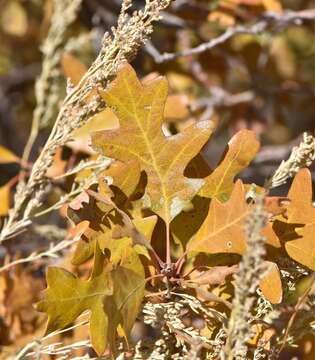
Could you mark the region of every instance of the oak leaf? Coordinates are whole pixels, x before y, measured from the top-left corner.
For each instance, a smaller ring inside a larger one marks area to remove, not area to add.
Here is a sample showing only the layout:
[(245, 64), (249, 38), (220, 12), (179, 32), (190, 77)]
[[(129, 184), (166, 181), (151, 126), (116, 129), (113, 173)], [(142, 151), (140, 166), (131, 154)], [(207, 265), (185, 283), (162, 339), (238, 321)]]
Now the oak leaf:
[(78, 59), (74, 56), (69, 53), (65, 53), (62, 58), (61, 60), (61, 64), (63, 71), (66, 76), (66, 77), (70, 79), (72, 84), (76, 86), (77, 85), (78, 85), (81, 79), (87, 71), (87, 67)]
[(235, 176), (248, 166), (258, 152), (260, 146), (255, 134), (253, 131), (244, 129), (240, 131), (229, 141), (226, 153), (222, 161), (210, 175), (205, 178), (205, 184), (201, 189), (199, 193), (200, 196), (212, 198), (216, 198), (222, 201), (226, 201), (232, 192)]
[(197, 122), (182, 132), (166, 138), (162, 131), (163, 115), (168, 89), (167, 81), (163, 78), (158, 78), (144, 85), (140, 83), (131, 65), (125, 64), (119, 69), (117, 77), (110, 85), (106, 92), (100, 92), (105, 101), (116, 113), (120, 122), (120, 128), (116, 130), (102, 131), (97, 132), (92, 135), (92, 142), (96, 150), (107, 156), (124, 162), (135, 159), (139, 161), (141, 169), (146, 172), (148, 180), (144, 198), (146, 205), (163, 218), (167, 224), (186, 207), (191, 199), (198, 191), (204, 182), (200, 179), (189, 179), (183, 175), (185, 168), (190, 160), (197, 155), (212, 133), (212, 129), (208, 121)]
[(231, 253), (244, 254), (246, 248), (244, 224), (246, 218), (249, 214), (249, 207), (245, 200), (245, 193), (244, 186), (240, 180), (238, 180), (235, 185), (233, 192), (230, 198), (226, 203), (222, 203), (214, 197), (211, 202), (209, 212), (205, 220), (196, 235), (188, 245), (188, 250), (209, 253)]
[(291, 186), (288, 196), (290, 202), (287, 207), (287, 223), (300, 225), (294, 229), (297, 235), (295, 240), (285, 242), (285, 248), (289, 256), (296, 261), (313, 270), (315, 270), (315, 240), (314, 236), (315, 230), (315, 208), (312, 203), (312, 183), (311, 174), (308, 169), (301, 169), (295, 177)]
[(132, 246), (126, 246), (122, 252), (119, 264), (105, 264), (104, 257), (96, 242), (95, 246), (94, 265), (91, 277), (87, 281), (79, 279), (69, 272), (63, 269), (55, 267), (48, 267), (46, 296), (37, 306), (37, 310), (48, 313), (48, 321), (46, 333), (61, 329), (72, 323), (80, 314), (87, 310), (90, 312), (90, 335), (92, 346), (99, 355), (104, 353), (109, 344), (111, 351), (115, 352), (115, 340), (119, 327), (124, 335), (128, 339), (132, 327), (140, 309), (144, 293), (145, 284), (143, 267), (138, 255)]
[(119, 188), (128, 198), (134, 192), (139, 182), (140, 178), (140, 167), (138, 161), (134, 160), (125, 163), (117, 161), (112, 164), (107, 170), (103, 172), (102, 176), (110, 178), (110, 184), (111, 184)]
[(55, 267), (49, 267), (47, 274), (47, 282), (48, 286), (45, 299), (38, 303), (37, 310), (48, 313), (48, 321), (46, 333), (61, 329), (72, 323), (80, 314), (87, 310), (90, 310), (90, 331), (91, 343), (98, 354), (102, 354), (106, 348), (106, 342), (109, 320), (103, 304), (106, 297), (113, 295), (113, 284), (109, 272), (105, 270), (99, 275), (87, 281), (82, 280), (76, 277), (71, 273), (63, 269)]
[(260, 284), (260, 288), (263, 294), (272, 304), (276, 304), (281, 303), (283, 294), (281, 278), (280, 273), (278, 266), (274, 262), (266, 261), (265, 263), (267, 267), (267, 271), (265, 276), (261, 279)]
[[(188, 252), (195, 251), (208, 253), (212, 254), (217, 253), (234, 253), (242, 255), (245, 253), (246, 247), (245, 222), (251, 211), (251, 206), (246, 201), (246, 194), (245, 187), (239, 179), (235, 185), (232, 194), (227, 202), (222, 203), (215, 198), (211, 200), (209, 211), (205, 220), (196, 234), (188, 244)], [(266, 242), (271, 245), (277, 247), (281, 246), (269, 223), (263, 230), (262, 234), (267, 237)]]

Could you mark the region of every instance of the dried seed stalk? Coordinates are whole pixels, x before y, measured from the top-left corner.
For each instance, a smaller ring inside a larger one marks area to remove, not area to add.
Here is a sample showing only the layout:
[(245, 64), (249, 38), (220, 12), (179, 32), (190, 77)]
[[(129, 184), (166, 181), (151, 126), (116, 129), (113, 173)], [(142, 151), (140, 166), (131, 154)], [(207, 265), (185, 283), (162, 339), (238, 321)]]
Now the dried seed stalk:
[(252, 309), (254, 304), (256, 291), (260, 281), (265, 272), (265, 268), (263, 260), (265, 253), (265, 238), (261, 235), (261, 231), (264, 227), (266, 223), (266, 215), (264, 210), (263, 199), (259, 198), (252, 212), (248, 218), (246, 223), (247, 245), (247, 249), (240, 264), (239, 272), (235, 276), (235, 293), (233, 303), (233, 307), (228, 326), (228, 335), (225, 350), (222, 358), (230, 360), (235, 359), (239, 360), (243, 359), (247, 359), (247, 342), (252, 335), (250, 323), (252, 319)]
[(309, 167), (315, 159), (315, 138), (313, 134), (304, 133), (302, 142), (297, 146), (293, 148), (288, 160), (282, 162), (278, 168), (270, 181), (270, 188), (272, 188), (285, 184), (288, 179), (293, 177), (301, 168), (305, 167)]

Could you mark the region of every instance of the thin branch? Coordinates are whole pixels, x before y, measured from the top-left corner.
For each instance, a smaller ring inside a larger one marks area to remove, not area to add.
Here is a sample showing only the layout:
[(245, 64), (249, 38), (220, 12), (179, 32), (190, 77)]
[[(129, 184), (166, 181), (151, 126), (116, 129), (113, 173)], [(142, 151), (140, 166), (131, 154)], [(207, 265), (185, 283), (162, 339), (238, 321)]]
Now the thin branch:
[(6, 264), (0, 268), (0, 273), (6, 271), (15, 266), (25, 263), (34, 262), (38, 260), (46, 257), (47, 258), (53, 258), (55, 259), (59, 257), (58, 254), (59, 253), (65, 249), (69, 247), (79, 240), (78, 236), (74, 237), (76, 238), (70, 240), (66, 239), (56, 244), (51, 244), (51, 246), (47, 250), (38, 253), (36, 252), (31, 253), (29, 256), (10, 262)]
[(276, 32), (281, 32), (289, 26), (292, 25), (301, 25), (302, 22), (311, 20), (311, 21), (315, 20), (315, 9), (309, 9), (311, 10), (299, 11), (285, 11), (279, 15), (279, 13), (267, 12), (264, 14), (253, 24), (246, 26), (241, 25), (229, 28), (219, 36), (214, 38), (207, 42), (201, 44), (194, 48), (187, 49), (174, 53), (168, 53), (160, 54), (150, 41), (146, 45), (146, 50), (153, 58), (156, 63), (162, 63), (175, 60), (181, 57), (185, 57), (200, 54), (226, 42), (237, 34), (243, 34), (258, 35), (268, 30)]

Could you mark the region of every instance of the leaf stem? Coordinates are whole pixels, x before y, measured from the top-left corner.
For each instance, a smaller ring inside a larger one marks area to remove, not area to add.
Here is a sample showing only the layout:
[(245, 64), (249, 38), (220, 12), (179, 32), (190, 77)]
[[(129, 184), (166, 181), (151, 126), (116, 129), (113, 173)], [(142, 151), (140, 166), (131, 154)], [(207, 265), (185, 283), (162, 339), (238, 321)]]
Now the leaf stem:
[(170, 246), (171, 248), (170, 241), (170, 225), (168, 220), (166, 223), (166, 263), (167, 265), (171, 265), (171, 251)]
[(185, 262), (185, 258), (188, 252), (187, 249), (176, 262), (175, 264), (176, 274), (178, 275), (180, 272)]

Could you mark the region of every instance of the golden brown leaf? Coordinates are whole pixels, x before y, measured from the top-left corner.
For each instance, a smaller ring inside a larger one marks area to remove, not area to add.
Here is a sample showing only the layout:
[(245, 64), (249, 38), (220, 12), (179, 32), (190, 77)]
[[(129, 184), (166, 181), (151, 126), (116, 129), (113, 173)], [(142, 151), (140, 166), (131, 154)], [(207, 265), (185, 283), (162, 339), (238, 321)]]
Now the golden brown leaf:
[(87, 67), (80, 61), (75, 57), (72, 55), (68, 53), (67, 53), (63, 55), (61, 62), (62, 67), (63, 71), (67, 78), (70, 78), (72, 84), (76, 86), (79, 82), (87, 70)]
[[(250, 215), (251, 209), (251, 205), (247, 204), (245, 187), (239, 179), (235, 185), (232, 193), (228, 201), (223, 203), (216, 199), (212, 199), (207, 217), (197, 233), (188, 244), (188, 251), (195, 251), (208, 253), (212, 254), (217, 253), (234, 253), (243, 255), (246, 249), (245, 224), (246, 218)], [(278, 247), (281, 246), (269, 223), (263, 230), (262, 234), (267, 236), (266, 243)]]
[(6, 216), (8, 213), (10, 206), (10, 192), (11, 186), (10, 182), (9, 182), (4, 185), (0, 187), (0, 216)]
[(216, 198), (222, 201), (226, 201), (232, 192), (234, 179), (236, 175), (248, 166), (255, 156), (258, 151), (260, 146), (258, 141), (254, 132), (249, 130), (241, 130), (230, 140), (227, 151), (223, 159), (216, 169), (207, 177), (205, 179), (205, 184), (201, 189), (199, 193), (200, 196), (212, 198)]
[(162, 131), (163, 114), (168, 88), (167, 81), (163, 78), (158, 78), (151, 82), (144, 85), (140, 83), (132, 67), (125, 63), (120, 69), (116, 78), (110, 85), (107, 91), (101, 93), (105, 101), (116, 113), (120, 122), (119, 130), (101, 131), (92, 135), (92, 142), (95, 149), (105, 155), (121, 161), (138, 160), (142, 169), (146, 172), (148, 179), (144, 200), (147, 206), (159, 215), (168, 223), (185, 208), (189, 205), (190, 201), (204, 183), (201, 179), (188, 179), (183, 175), (185, 167), (192, 158), (196, 156), (213, 131), (208, 121), (204, 121), (194, 124), (175, 136), (165, 137)]
[(272, 262), (266, 261), (267, 268), (267, 272), (266, 274), (260, 282), (260, 288), (265, 298), (273, 304), (277, 304), (281, 303), (283, 294), (281, 278), (279, 269), (277, 265), (276, 264)]
[(298, 238), (285, 243), (285, 247), (287, 252), (291, 258), (315, 271), (315, 240), (314, 236), (315, 230), (315, 208), (312, 203), (312, 183), (311, 174), (308, 169), (303, 169), (295, 176), (288, 195), (290, 202), (287, 208), (287, 222), (293, 224), (301, 224), (305, 226), (301, 227), (295, 228)]

